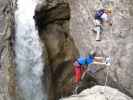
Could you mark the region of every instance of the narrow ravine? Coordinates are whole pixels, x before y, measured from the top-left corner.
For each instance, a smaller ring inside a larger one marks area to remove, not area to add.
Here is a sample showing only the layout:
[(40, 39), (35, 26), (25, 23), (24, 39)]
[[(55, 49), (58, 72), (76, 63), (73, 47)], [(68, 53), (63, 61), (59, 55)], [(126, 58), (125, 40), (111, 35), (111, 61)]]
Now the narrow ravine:
[(16, 69), (17, 85), (19, 93), (19, 98), (21, 98), (23, 100), (47, 100), (47, 93), (44, 93), (41, 78), (43, 74), (43, 68), (44, 64), (42, 58), (42, 46), (43, 46), (39, 39), (38, 32), (35, 27), (35, 23), (33, 18), (34, 14), (34, 11), (36, 6), (39, 1), (35, 0), (18, 0), (17, 3), (17, 9), (15, 13), (16, 32), (15, 39), (15, 48), (16, 60), (15, 58), (16, 64)]

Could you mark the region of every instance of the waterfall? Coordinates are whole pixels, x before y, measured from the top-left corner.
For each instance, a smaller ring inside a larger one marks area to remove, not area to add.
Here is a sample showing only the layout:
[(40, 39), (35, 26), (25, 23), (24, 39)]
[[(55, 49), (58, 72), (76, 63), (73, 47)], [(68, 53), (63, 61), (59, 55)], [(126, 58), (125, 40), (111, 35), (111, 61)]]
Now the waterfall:
[(23, 100), (47, 100), (47, 93), (44, 93), (42, 83), (41, 78), (43, 74), (43, 69), (44, 63), (42, 59), (42, 45), (39, 39), (38, 32), (35, 27), (35, 23), (33, 18), (34, 14), (35, 8), (39, 1), (37, 0), (18, 0), (17, 3), (17, 9), (15, 13), (16, 32), (15, 39), (16, 40), (15, 45), (15, 49), (16, 59), (15, 57), (16, 65), (16, 76), (18, 89), (20, 93), (19, 93), (23, 98)]

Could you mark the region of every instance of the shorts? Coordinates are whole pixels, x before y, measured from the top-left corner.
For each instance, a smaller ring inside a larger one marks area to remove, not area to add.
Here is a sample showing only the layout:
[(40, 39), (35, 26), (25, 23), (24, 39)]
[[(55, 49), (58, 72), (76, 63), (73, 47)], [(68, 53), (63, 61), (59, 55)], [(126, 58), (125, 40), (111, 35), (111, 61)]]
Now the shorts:
[(102, 24), (103, 20), (101, 17), (97, 16), (95, 16), (95, 20), (99, 20)]
[(95, 26), (97, 26), (101, 27), (101, 21), (97, 19), (95, 19), (94, 22)]

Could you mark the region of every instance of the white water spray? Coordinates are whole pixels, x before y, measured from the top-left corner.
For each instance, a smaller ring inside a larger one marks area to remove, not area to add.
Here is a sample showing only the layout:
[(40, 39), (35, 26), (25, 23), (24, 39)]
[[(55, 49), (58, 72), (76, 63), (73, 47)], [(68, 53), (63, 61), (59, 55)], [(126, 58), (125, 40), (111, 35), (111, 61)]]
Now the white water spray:
[(16, 31), (15, 39), (16, 39), (15, 47), (16, 59), (16, 70), (17, 84), (21, 95), (24, 99), (25, 100), (47, 100), (46, 92), (45, 94), (43, 91), (42, 83), (41, 81), (41, 77), (43, 73), (43, 67), (44, 65), (42, 61), (42, 44), (40, 43), (38, 33), (36, 29), (35, 28), (35, 23), (33, 18), (36, 5), (38, 4), (38, 1), (36, 0), (18, 0), (17, 2), (17, 6), (18, 8), (16, 12), (15, 13)]

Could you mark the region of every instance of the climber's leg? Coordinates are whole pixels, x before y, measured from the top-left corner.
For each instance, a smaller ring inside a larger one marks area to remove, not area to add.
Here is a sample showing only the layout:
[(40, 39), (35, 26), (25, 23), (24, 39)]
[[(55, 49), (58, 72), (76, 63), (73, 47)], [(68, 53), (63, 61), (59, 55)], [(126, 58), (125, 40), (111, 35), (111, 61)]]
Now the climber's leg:
[(92, 30), (97, 33), (96, 37), (96, 41), (100, 41), (101, 28), (101, 23), (102, 23), (100, 19), (96, 19), (94, 20), (95, 28)]
[(106, 57), (95, 57), (93, 63), (94, 64), (98, 64), (107, 65), (111, 65), (112, 61), (112, 59), (109, 55), (109, 57), (104, 58)]
[(105, 62), (100, 62), (94, 61), (93, 64), (103, 65), (107, 65), (106, 64)]
[(94, 57), (94, 61), (98, 61), (103, 62), (105, 61), (105, 57)]
[(96, 28), (96, 33), (97, 33), (96, 37), (96, 41), (100, 41), (101, 28), (102, 27), (98, 26)]
[(79, 84), (79, 83), (81, 79), (81, 73), (82, 75), (81, 71), (81, 67), (75, 67), (75, 84)]
[(102, 23), (101, 19), (96, 19), (93, 21), (95, 26), (101, 26), (101, 21)]
[(88, 71), (87, 68), (83, 73), (81, 77), (81, 80), (83, 80)]
[(106, 64), (105, 61), (105, 57), (94, 57), (94, 61), (93, 64)]

